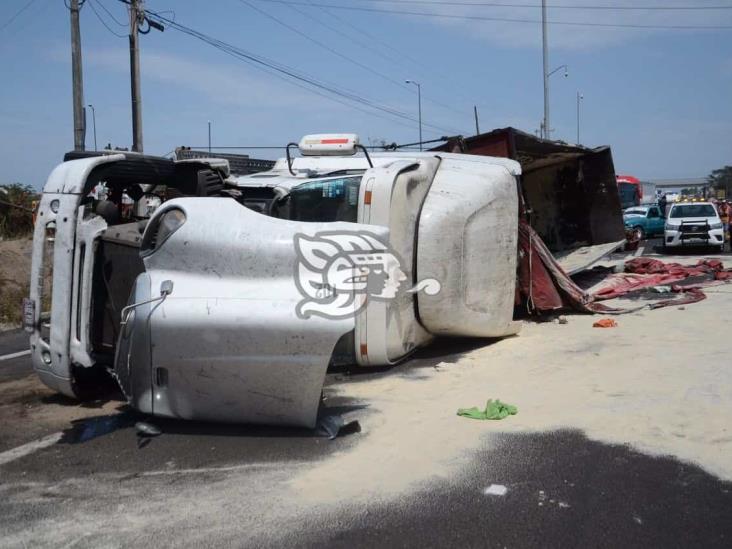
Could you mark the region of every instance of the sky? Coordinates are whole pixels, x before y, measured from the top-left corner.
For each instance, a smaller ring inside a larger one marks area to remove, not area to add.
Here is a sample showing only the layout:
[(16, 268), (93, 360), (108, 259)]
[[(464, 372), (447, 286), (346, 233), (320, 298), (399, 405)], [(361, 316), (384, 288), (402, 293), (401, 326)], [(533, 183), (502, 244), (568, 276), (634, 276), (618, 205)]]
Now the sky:
[[(206, 147), (210, 121), (213, 146), (282, 147), (308, 133), (355, 132), (365, 144), (383, 141), (403, 144), (418, 141), (418, 87), (404, 82), (408, 79), (421, 83), (424, 139), (476, 132), (472, 106), (477, 106), (481, 131), (510, 126), (534, 133), (543, 117), (542, 56), (539, 0), (470, 0), (438, 2), (367, 0), (146, 0), (145, 8), (226, 43), (330, 90), (337, 89), (340, 96), (231, 55), (169, 26), (140, 37), (144, 146), (147, 153), (165, 155), (179, 145)], [(732, 164), (732, 10), (610, 10), (586, 8), (640, 6), (644, 8), (732, 6), (731, 0), (548, 0), (549, 69), (567, 65), (549, 78), (552, 138), (577, 142), (577, 96), (580, 92), (580, 143), (589, 146), (611, 145), (617, 173), (632, 174), (644, 180), (703, 177), (716, 168)], [(41, 189), (50, 171), (73, 146), (69, 12), (61, 0), (1, 0), (0, 9), (0, 183), (21, 182)], [(126, 6), (118, 0), (87, 0), (81, 11), (84, 102), (95, 106), (98, 146), (130, 147), (132, 139)], [(276, 158), (283, 153), (277, 149), (241, 150), (255, 157)], [(639, 28), (645, 25), (730, 27), (713, 29)], [(94, 146), (91, 110), (87, 111), (87, 149)], [(597, 25), (637, 25), (618, 28)]]

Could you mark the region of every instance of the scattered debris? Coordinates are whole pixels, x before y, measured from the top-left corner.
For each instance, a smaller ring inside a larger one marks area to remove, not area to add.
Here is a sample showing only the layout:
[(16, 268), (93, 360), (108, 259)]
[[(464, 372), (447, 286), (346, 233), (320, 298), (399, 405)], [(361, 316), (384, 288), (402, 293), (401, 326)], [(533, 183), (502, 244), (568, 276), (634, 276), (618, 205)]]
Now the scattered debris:
[(661, 286), (654, 286), (650, 288), (650, 291), (656, 293), (670, 293), (672, 290), (671, 286), (665, 285)]
[(549, 498), (543, 490), (539, 490), (538, 495), (538, 506), (543, 506), (546, 502), (549, 506), (554, 505), (560, 508), (570, 508), (571, 506), (570, 504), (564, 501), (558, 500), (552, 499), (554, 498)]
[(158, 436), (162, 434), (162, 430), (158, 427), (150, 423), (144, 422), (138, 422), (134, 424), (138, 437), (154, 437)]
[(318, 436), (324, 436), (331, 440), (333, 440), (339, 436), (356, 432), (360, 432), (360, 425), (356, 419), (346, 419), (343, 415), (337, 414), (331, 414), (319, 417), (316, 428), (316, 432)]
[(492, 484), (483, 490), (484, 495), (489, 495), (504, 496), (508, 491), (505, 485), (496, 484)]
[(568, 320), (566, 317), (562, 316), (561, 316), (559, 317), (558, 318), (558, 324), (568, 324)]
[(598, 328), (611, 328), (616, 327), (618, 326), (617, 322), (613, 319), (608, 318), (604, 318), (593, 323), (593, 327)]
[(486, 420), (499, 420), (511, 415), (515, 415), (518, 410), (516, 406), (504, 403), (497, 399), (495, 400), (489, 399), (484, 410), (481, 410), (476, 407), (458, 409), (457, 415), (473, 419)]
[(135, 426), (137, 437), (137, 446), (139, 450), (147, 446), (151, 442), (152, 438), (159, 436), (163, 432), (160, 428), (150, 423), (144, 422), (136, 422)]

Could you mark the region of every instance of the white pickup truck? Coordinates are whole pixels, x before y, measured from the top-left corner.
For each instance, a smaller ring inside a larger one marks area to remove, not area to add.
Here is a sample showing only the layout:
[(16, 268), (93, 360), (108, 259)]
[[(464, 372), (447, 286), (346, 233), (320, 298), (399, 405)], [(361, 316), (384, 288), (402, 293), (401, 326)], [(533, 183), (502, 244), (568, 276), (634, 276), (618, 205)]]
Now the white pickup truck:
[[(126, 153), (71, 159), (54, 169), (44, 189), (35, 230), (31, 293), (25, 312), (35, 370), (47, 385), (68, 395), (81, 395), (92, 371), (111, 370), (132, 406), (148, 414), (189, 419), (314, 426), (327, 366), (348, 363), (366, 367), (395, 364), (436, 336), (501, 337), (518, 331), (513, 316), (516, 283), (519, 163), (508, 159), (437, 152), (399, 152), (368, 155), (354, 134), (305, 136), (297, 146), (301, 156), (280, 159), (270, 171), (233, 179), (222, 162), (201, 160), (180, 162)], [(162, 203), (149, 219), (136, 216), (137, 207), (123, 209), (122, 195), (150, 205), (152, 194)], [(95, 200), (89, 192), (101, 183), (108, 199)]]

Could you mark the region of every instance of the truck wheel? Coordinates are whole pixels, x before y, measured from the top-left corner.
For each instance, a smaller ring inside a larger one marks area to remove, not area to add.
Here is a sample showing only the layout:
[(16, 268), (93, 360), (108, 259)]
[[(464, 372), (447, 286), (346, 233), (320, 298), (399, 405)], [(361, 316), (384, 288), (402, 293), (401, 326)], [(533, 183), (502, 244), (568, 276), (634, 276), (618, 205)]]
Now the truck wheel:
[(635, 228), (634, 226), (634, 231), (639, 240), (644, 240), (646, 237), (644, 229), (640, 226), (636, 226)]

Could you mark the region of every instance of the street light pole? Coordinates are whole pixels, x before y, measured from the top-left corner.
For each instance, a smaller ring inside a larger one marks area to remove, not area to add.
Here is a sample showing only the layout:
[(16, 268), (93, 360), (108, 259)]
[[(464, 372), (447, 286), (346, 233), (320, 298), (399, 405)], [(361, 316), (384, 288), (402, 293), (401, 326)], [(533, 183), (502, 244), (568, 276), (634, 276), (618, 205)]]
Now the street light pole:
[(583, 99), (583, 94), (581, 94), (578, 90), (577, 95), (577, 137), (576, 144), (579, 145), (580, 143), (580, 104)]
[(88, 107), (92, 110), (93, 125), (94, 147), (94, 151), (98, 150), (97, 147), (97, 137), (96, 126), (95, 113), (95, 109), (93, 105), (89, 103)]
[(208, 121), (208, 151), (210, 155), (211, 153), (211, 121)]
[(421, 152), (423, 149), (422, 140), (423, 142), (422, 133), (422, 120), (421, 97), (421, 86), (418, 82), (411, 80), (406, 80), (405, 83), (412, 84), (416, 85), (418, 92), (418, 107), (419, 129), (419, 146)]
[(545, 86), (544, 90), (545, 94), (545, 116), (542, 124), (544, 132), (543, 138), (550, 139), (552, 129), (550, 128), (549, 108), (548, 87), (548, 83), (551, 76), (560, 70), (564, 68), (564, 74), (565, 78), (568, 77), (568, 65), (560, 65), (553, 70), (549, 72), (545, 75)]

